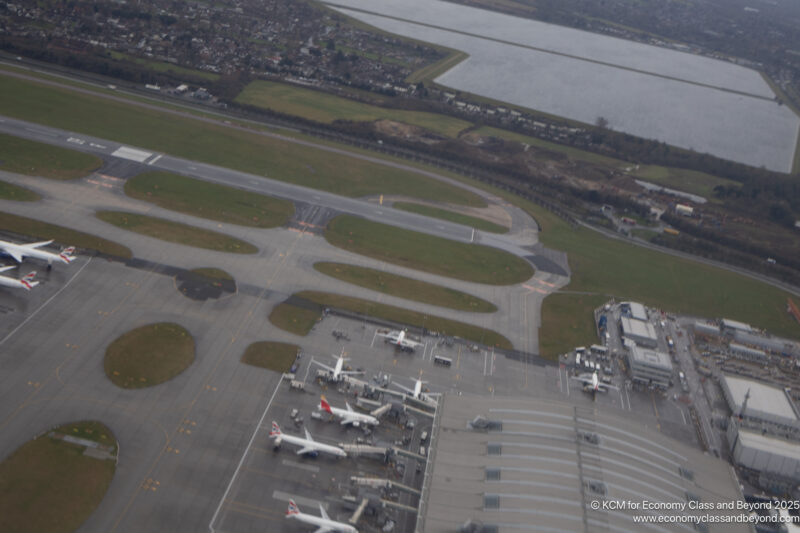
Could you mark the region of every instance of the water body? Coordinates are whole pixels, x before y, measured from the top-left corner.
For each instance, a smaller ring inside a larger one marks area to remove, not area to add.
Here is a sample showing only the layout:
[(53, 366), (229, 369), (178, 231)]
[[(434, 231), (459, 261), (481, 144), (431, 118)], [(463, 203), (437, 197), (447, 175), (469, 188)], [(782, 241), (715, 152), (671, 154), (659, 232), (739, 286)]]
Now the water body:
[(758, 72), (737, 65), (690, 54), (439, 1), (421, 0), (338, 0), (330, 5), (350, 16), (390, 32), (462, 50), (471, 57), (437, 78), (436, 82), (449, 87), (592, 124), (602, 115), (613, 129), (755, 166), (789, 173), (800, 127), (800, 119), (788, 108), (775, 103), (774, 94)]

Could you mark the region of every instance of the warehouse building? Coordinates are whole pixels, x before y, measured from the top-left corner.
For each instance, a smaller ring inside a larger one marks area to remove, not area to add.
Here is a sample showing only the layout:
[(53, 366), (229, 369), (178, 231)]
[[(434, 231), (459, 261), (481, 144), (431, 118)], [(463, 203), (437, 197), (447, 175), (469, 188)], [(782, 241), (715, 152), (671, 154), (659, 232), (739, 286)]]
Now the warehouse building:
[(653, 325), (644, 321), (622, 316), (620, 320), (621, 332), (622, 337), (630, 340), (640, 346), (655, 348), (659, 342)]
[(768, 361), (767, 355), (764, 351), (748, 347), (737, 343), (731, 342), (729, 346), (730, 353), (735, 357), (742, 359), (763, 363)]
[(668, 388), (670, 384), (673, 369), (671, 360), (667, 354), (634, 345), (630, 347), (628, 355), (628, 363), (632, 380), (641, 384), (648, 386), (655, 386), (663, 388)]
[(741, 427), (734, 418), (728, 428), (728, 440), (731, 445), (731, 456), (733, 461), (752, 482), (757, 484), (764, 489), (778, 494), (791, 492), (794, 487), (800, 482), (800, 443), (768, 434), (764, 434), (760, 431)]
[(634, 319), (643, 321), (647, 321), (648, 318), (646, 310), (643, 304), (635, 302), (621, 302), (620, 306), (623, 315)]
[(750, 325), (737, 321), (729, 319), (722, 319), (721, 322), (720, 329), (723, 334), (728, 334), (732, 335), (736, 333), (736, 332), (753, 333), (753, 329)]
[(720, 383), (727, 403), (734, 417), (739, 419), (740, 426), (774, 435), (785, 436), (794, 439), (800, 439), (800, 417), (788, 393), (783, 389), (756, 381), (731, 375), (723, 375)]
[[(430, 471), (425, 480), (416, 530), (428, 533), (544, 531), (642, 531), (633, 519), (634, 514), (658, 516), (663, 511), (603, 508), (602, 502), (644, 501), (669, 503), (695, 501), (705, 502), (716, 508), (707, 512), (723, 515), (716, 503), (742, 501), (739, 481), (729, 464), (646, 427), (642, 423), (564, 402), (539, 399), (533, 404), (529, 398), (491, 398), (469, 395), (444, 395), (433, 426), (434, 444), (429, 457)], [(708, 532), (751, 532), (749, 525), (708, 523)], [(693, 531), (686, 523), (664, 523), (653, 529), (662, 532)], [(692, 514), (701, 512), (687, 510), (668, 513)]]

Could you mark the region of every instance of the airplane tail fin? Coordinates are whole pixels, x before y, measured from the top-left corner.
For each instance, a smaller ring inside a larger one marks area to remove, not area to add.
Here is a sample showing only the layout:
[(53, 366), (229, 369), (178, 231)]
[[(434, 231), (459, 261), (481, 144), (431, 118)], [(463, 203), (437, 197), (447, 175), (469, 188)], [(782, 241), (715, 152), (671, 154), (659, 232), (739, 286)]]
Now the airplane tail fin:
[(331, 407), (329, 403), (327, 401), (324, 395), (322, 396), (321, 397), (320, 404), (319, 408), (328, 412), (329, 413), (331, 413)]
[(271, 431), (269, 432), (269, 436), (279, 436), (282, 434), (279, 425), (274, 421), (272, 422)]
[(34, 280), (37, 272), (33, 271), (20, 278), (20, 282), (27, 291), (39, 284), (39, 282)]
[(75, 251), (75, 246), (70, 246), (62, 250), (59, 257), (67, 263), (71, 262), (76, 258), (72, 255)]
[(290, 499), (286, 514), (288, 516), (301, 514), (298, 507), (294, 500)]

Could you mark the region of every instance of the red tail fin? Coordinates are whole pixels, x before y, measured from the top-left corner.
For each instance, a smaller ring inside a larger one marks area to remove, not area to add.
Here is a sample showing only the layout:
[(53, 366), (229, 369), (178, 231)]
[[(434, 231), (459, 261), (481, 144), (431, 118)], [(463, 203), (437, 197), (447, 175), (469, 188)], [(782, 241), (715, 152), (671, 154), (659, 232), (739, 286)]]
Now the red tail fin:
[(332, 413), (331, 408), (325, 397), (326, 396), (321, 396), (320, 405), (320, 409), (322, 409), (328, 412), (328, 413)]

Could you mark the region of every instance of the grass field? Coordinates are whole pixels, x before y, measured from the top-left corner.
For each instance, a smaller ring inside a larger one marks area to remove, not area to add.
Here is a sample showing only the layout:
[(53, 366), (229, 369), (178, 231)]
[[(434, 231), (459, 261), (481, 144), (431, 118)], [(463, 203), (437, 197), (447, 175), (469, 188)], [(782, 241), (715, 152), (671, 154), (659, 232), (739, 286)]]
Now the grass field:
[(551, 142), (492, 127), (482, 127), (475, 131), (483, 135), (487, 135), (528, 144), (539, 148), (563, 154), (574, 160), (608, 167), (620, 170), (628, 168), (633, 169), (628, 173), (632, 178), (637, 178), (663, 186), (687, 192), (709, 198), (713, 198), (713, 188), (719, 185), (740, 187), (737, 182), (719, 177), (703, 172), (656, 165), (641, 165), (638, 169), (634, 169), (635, 165), (629, 162)]
[(137, 328), (122, 335), (108, 346), (104, 360), (104, 368), (107, 376), (117, 386), (129, 389), (149, 387), (168, 381), (178, 375), (191, 365), (195, 356), (195, 343), (188, 331), (178, 324), (170, 323), (156, 323)]
[[(84, 447), (45, 436), (41, 436), (22, 445), (0, 464), (0, 531), (7, 533), (47, 532), (52, 533), (70, 533), (77, 530), (101, 502), (115, 473), (115, 461), (96, 459), (83, 455)], [(73, 435), (116, 447), (116, 441), (109, 429), (98, 422), (81, 422), (58, 427), (54, 431), (58, 433)]]
[(421, 127), (444, 136), (454, 138), (463, 130), (471, 126), (470, 122), (434, 113), (386, 108), (359, 102), (318, 91), (281, 83), (262, 81), (253, 81), (235, 98), (236, 102), (277, 111), (324, 123), (331, 123), (337, 120), (347, 120), (361, 122), (371, 122), (376, 120), (385, 119)]
[(284, 302), (275, 306), (269, 316), (269, 321), (275, 326), (285, 331), (301, 336), (307, 335), (322, 315), (318, 309), (312, 309), (304, 308)]
[(41, 199), (40, 195), (31, 190), (2, 181), (0, 181), (0, 199), (19, 201), (36, 201)]
[[(678, 258), (613, 239), (605, 238), (586, 228), (573, 228), (551, 213), (517, 199), (517, 203), (534, 215), (542, 228), (539, 236), (544, 245), (568, 252), (572, 278), (567, 290), (614, 296), (619, 300), (630, 299), (668, 311), (712, 318), (726, 317), (746, 322), (777, 335), (800, 339), (800, 325), (785, 311), (788, 294), (776, 288), (740, 275), (685, 259)], [(548, 318), (547, 327), (542, 327), (539, 337), (543, 355), (557, 355), (584, 341), (581, 332), (571, 341), (565, 333), (578, 321), (591, 316), (591, 312), (597, 301), (586, 298), (566, 298), (560, 301), (550, 296), (544, 300), (542, 314)]]
[(124, 229), (169, 242), (216, 251), (245, 254), (254, 254), (259, 250), (251, 244), (224, 234), (200, 228), (155, 217), (125, 212), (113, 211), (97, 211), (96, 217), (105, 222)]
[(508, 232), (508, 228), (488, 221), (484, 219), (463, 214), (447, 210), (414, 203), (404, 202), (393, 202), (392, 207), (398, 209), (424, 215), (430, 217), (449, 221), (465, 225), (480, 230), (500, 234)]
[(99, 157), (47, 144), (37, 142), (10, 135), (0, 134), (0, 170), (21, 174), (61, 180), (76, 179), (87, 175), (102, 166), (102, 161)]
[(447, 335), (460, 337), (474, 342), (506, 349), (513, 349), (510, 341), (498, 333), (484, 328), (436, 316), (362, 299), (330, 293), (314, 291), (303, 291), (293, 296), (317, 303), (322, 307), (333, 307), (416, 327), (421, 327)]
[(299, 345), (277, 342), (263, 341), (254, 343), (248, 346), (241, 358), (242, 362), (251, 365), (282, 373), (289, 372), (299, 350)]
[(487, 205), (479, 196), (459, 188), (407, 171), (245, 131), (235, 128), (170, 113), (166, 107), (162, 110), (148, 109), (133, 104), (108, 100), (103, 93), (88, 95), (0, 75), (0, 113), (6, 115), (68, 130), (85, 133), (197, 161), (204, 162), (352, 197), (385, 194), (404, 194), (420, 198), (481, 207)]
[(489, 313), (495, 312), (498, 308), (489, 302), (463, 292), (397, 275), (392, 274), (373, 269), (340, 263), (324, 262), (314, 263), (315, 270), (327, 275), (349, 283), (387, 294), (432, 305), (470, 312)]
[(568, 294), (555, 293), (548, 296), (542, 309), (542, 318), (540, 334), (540, 354), (553, 359), (558, 355), (578, 346), (586, 346), (599, 343), (594, 322), (592, 311), (609, 299), (601, 295)]
[(294, 213), (294, 207), (291, 202), (233, 188), (219, 185), (166, 172), (146, 172), (126, 181), (125, 186), (125, 193), (134, 198), (153, 203), (164, 208), (196, 216), (228, 223), (263, 228), (270, 228), (284, 225)]
[(506, 285), (520, 283), (530, 278), (534, 273), (533, 268), (524, 260), (501, 250), (479, 245), (462, 243), (374, 222), (348, 215), (341, 215), (331, 220), (325, 233), (325, 238), (332, 244), (349, 251), (402, 266), (453, 278), (479, 283)]
[(132, 253), (130, 249), (114, 242), (96, 236), (40, 221), (7, 213), (0, 212), (0, 230), (11, 232), (27, 237), (33, 240), (53, 240), (64, 245), (72, 245), (85, 250), (92, 250), (112, 256), (124, 258), (132, 258)]

